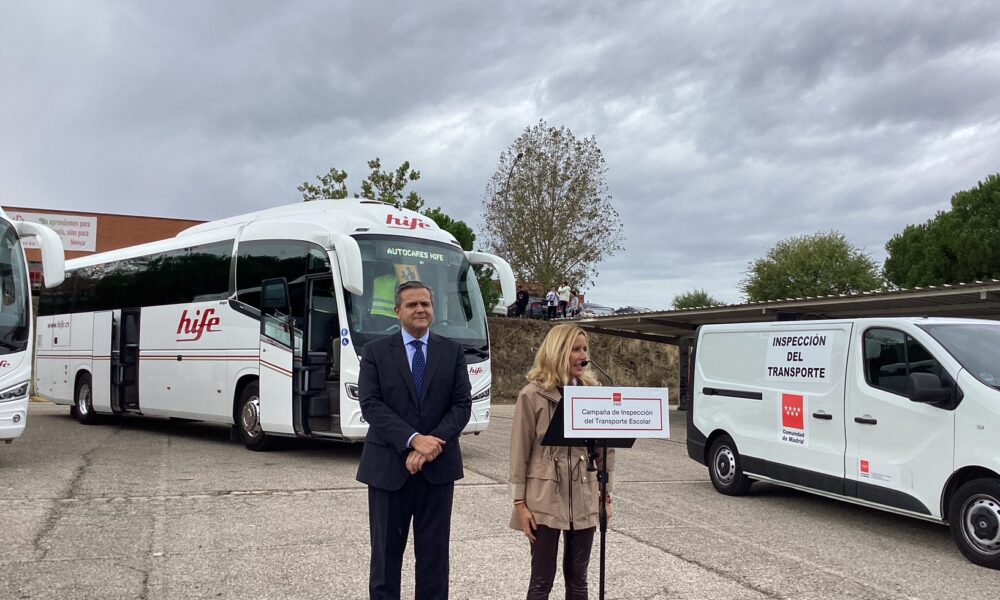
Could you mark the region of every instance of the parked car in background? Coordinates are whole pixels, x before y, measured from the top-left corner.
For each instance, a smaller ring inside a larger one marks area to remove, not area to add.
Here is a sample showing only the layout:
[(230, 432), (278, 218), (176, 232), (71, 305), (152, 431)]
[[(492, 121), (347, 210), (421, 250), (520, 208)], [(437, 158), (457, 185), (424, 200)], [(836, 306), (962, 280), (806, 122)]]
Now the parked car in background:
[(580, 317), (596, 317), (614, 315), (615, 313), (613, 308), (595, 303), (585, 302), (581, 308)]
[(650, 312), (651, 309), (643, 307), (626, 306), (614, 310), (614, 314), (620, 315), (629, 314), (633, 314), (645, 312)]
[(525, 317), (535, 319), (544, 319), (547, 311), (545, 299), (540, 297), (530, 297), (525, 312)]
[[(525, 312), (523, 316), (527, 318), (538, 319), (544, 319), (546, 312), (545, 299), (538, 297), (529, 297), (529, 301), (525, 308)], [(507, 316), (512, 317), (516, 316), (516, 304), (511, 304), (507, 310)]]

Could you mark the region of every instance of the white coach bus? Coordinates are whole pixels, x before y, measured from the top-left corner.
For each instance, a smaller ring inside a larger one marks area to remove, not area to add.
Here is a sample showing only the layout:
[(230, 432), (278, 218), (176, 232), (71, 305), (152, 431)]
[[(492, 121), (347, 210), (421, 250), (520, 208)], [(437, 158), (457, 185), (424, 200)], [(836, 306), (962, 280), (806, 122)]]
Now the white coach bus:
[(398, 331), (398, 323), (384, 294), (399, 281), (418, 279), (434, 289), (434, 331), (464, 345), (474, 400), (467, 432), (485, 431), (489, 423), (491, 372), (486, 313), (472, 264), (489, 265), (499, 276), (503, 298), (514, 301), (514, 278), (509, 265), (497, 256), (463, 251), (453, 236), (422, 215), (377, 201), (345, 199), (304, 202), (197, 225), (169, 239), (68, 261), (65, 283), (40, 298), (36, 385), (39, 394), (56, 403), (69, 405), (79, 421), (90, 425), (101, 415), (135, 413), (234, 424), (244, 444), (252, 450), (263, 450), (274, 435), (359, 440), (368, 431), (358, 401), (359, 352), (367, 342)]
[(24, 221), (12, 221), (0, 208), (0, 439), (9, 444), (22, 434), (26, 425), (30, 383), (32, 372), (33, 319), (28, 268), (20, 239), (33, 236), (40, 247), (42, 254), (43, 282), (45, 286), (57, 286), (63, 281), (64, 263), (63, 246), (58, 235), (46, 226)]

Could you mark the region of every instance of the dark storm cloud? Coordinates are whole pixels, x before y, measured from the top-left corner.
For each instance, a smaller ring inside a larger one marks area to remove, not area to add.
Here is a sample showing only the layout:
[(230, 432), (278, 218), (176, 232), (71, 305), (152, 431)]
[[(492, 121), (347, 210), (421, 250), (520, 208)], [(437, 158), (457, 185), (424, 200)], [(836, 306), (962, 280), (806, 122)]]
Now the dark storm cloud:
[(578, 137), (595, 136), (607, 160), (609, 188), (627, 231), (626, 251), (604, 263), (590, 297), (607, 303), (665, 307), (676, 293), (699, 286), (729, 301), (740, 300), (736, 287), (748, 262), (785, 237), (835, 229), (881, 261), (885, 242), (909, 223), (922, 222), (946, 207), (952, 194), (999, 170), (1000, 98), (1000, 8), (993, 2), (932, 3), (514, 2), (494, 6), (469, 3), (297, 2), (17, 3), (0, 9), (0, 74), (7, 85), (0, 99), (0, 197), (3, 203), (209, 219), (300, 199), (294, 187), (333, 166), (348, 169), (353, 190), (366, 171), (365, 160), (379, 155), (387, 167), (408, 160), (424, 174), (417, 187), (430, 204), (479, 227), (480, 198), (503, 150), (539, 118), (571, 128)]

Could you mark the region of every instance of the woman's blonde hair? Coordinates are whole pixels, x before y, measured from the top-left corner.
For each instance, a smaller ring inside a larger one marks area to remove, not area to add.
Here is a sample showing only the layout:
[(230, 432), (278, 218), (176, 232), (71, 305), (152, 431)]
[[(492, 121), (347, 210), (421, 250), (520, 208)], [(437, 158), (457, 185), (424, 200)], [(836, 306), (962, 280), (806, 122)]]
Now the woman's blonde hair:
[[(582, 334), (586, 340), (587, 335), (585, 331), (572, 324), (560, 324), (551, 328), (537, 351), (532, 368), (528, 372), (527, 379), (535, 383), (544, 389), (552, 389), (558, 386), (564, 386), (571, 384), (570, 365), (570, 357), (576, 338)], [(598, 381), (588, 367), (583, 372), (577, 385), (598, 385)]]

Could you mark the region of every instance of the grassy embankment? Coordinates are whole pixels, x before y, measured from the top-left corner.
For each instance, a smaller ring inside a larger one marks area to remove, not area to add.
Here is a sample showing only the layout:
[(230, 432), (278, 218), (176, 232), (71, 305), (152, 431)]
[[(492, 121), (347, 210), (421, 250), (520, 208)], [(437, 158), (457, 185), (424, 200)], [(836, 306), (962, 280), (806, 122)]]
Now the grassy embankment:
[[(589, 337), (591, 358), (613, 377), (615, 384), (620, 386), (669, 387), (671, 403), (677, 403), (678, 361), (676, 347), (657, 343), (590, 333)], [(536, 351), (550, 327), (549, 322), (524, 319), (490, 318), (489, 323), (493, 356), (493, 384), (492, 402), (497, 403), (513, 403), (519, 390), (526, 382), (525, 376), (532, 364)], [(601, 376), (602, 383), (607, 383)]]

